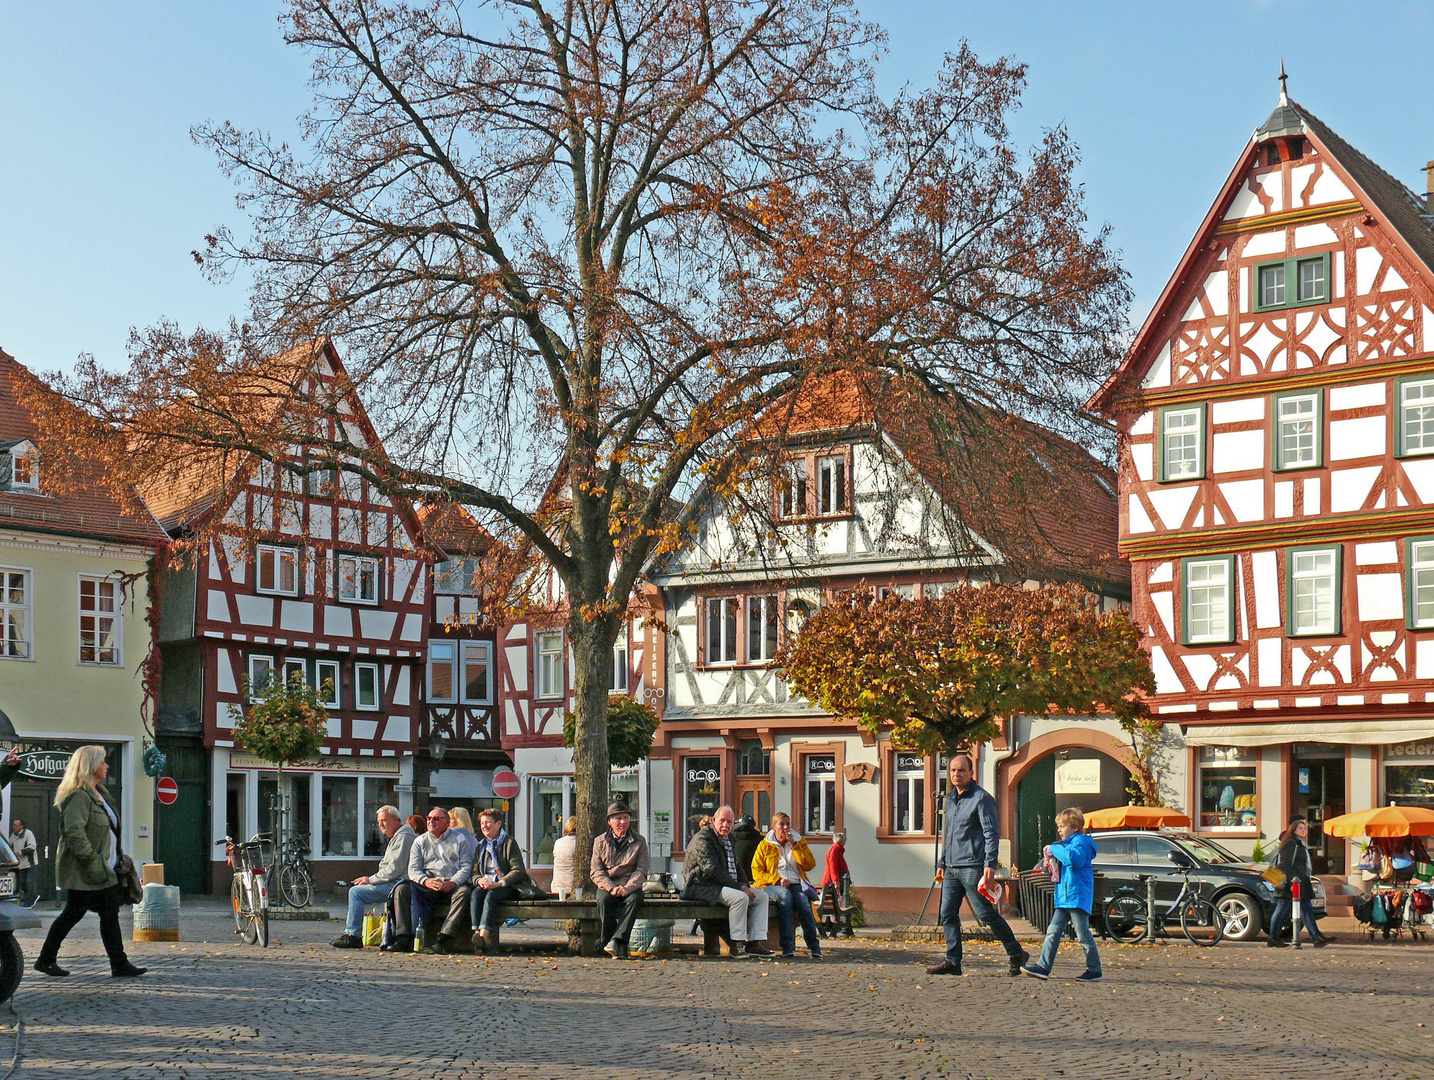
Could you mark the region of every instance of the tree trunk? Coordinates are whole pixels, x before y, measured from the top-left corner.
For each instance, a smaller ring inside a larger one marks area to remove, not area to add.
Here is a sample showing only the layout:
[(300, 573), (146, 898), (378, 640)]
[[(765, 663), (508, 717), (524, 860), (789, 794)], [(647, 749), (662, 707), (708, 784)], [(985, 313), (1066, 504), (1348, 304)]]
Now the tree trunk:
[(574, 867), (574, 886), (585, 888), (590, 885), (590, 863), (593, 842), (605, 829), (610, 769), (606, 727), (608, 674), (616, 631), (616, 620), (609, 618), (593, 620), (584, 617), (575, 603), (568, 621), (568, 635), (573, 654), (575, 707), (574, 764), (577, 828)]

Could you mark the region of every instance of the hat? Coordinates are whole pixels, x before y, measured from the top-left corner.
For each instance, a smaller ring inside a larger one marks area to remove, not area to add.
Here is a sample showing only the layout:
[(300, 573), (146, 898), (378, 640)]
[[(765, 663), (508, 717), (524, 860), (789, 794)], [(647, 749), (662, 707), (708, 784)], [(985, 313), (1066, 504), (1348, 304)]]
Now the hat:
[(1287, 826), (1296, 824), (1297, 823), (1306, 820), (1305, 815), (1301, 813), (1292, 814), (1287, 823)]
[(607, 810), (607, 818), (611, 818), (616, 815), (623, 814), (631, 815), (631, 811), (620, 799), (610, 804)]

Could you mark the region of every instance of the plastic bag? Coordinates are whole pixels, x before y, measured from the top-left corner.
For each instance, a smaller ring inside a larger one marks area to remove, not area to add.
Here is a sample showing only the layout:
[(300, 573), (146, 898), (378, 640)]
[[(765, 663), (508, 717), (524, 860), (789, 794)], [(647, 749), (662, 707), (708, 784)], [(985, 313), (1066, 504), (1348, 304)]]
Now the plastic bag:
[(363, 923), (362, 938), (364, 946), (379, 946), (382, 942), (385, 921), (385, 917), (381, 915), (365, 914)]

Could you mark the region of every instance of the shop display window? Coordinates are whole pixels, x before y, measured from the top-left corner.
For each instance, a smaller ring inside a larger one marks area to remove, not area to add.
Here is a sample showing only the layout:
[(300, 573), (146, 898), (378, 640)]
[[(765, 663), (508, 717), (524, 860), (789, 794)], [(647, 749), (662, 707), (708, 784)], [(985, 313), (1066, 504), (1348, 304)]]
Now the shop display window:
[(552, 852), (555, 842), (562, 834), (564, 818), (565, 792), (565, 778), (560, 776), (533, 777), (529, 783), (532, 794), (532, 820), (531, 843), (532, 861), (534, 865), (550, 866), (552, 862)]
[(321, 824), (322, 840), (321, 853), (326, 856), (355, 857), (358, 836), (358, 779), (354, 777), (334, 777), (326, 776), (321, 778)]
[(398, 807), (397, 780), (368, 776), (363, 779), (363, 803), (364, 857), (381, 857), (386, 851), (388, 840), (378, 828), (376, 818), (378, 807), (385, 805)]
[(684, 844), (698, 831), (700, 818), (713, 814), (722, 803), (721, 790), (721, 756), (690, 756), (684, 759), (683, 774)]
[(1197, 771), (1197, 822), (1200, 828), (1256, 828), (1258, 820), (1255, 756), (1247, 747), (1201, 747)]
[(1401, 744), (1385, 747), (1383, 752), (1384, 766), (1385, 803), (1396, 805), (1417, 805), (1434, 809), (1434, 741)]

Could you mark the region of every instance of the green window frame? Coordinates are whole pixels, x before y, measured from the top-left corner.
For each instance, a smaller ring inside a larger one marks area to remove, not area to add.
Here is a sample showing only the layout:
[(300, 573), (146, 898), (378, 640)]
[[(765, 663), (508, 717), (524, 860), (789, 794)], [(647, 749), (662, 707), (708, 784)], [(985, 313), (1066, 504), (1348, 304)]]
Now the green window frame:
[(1324, 396), (1322, 390), (1274, 395), (1271, 410), (1271, 425), (1272, 467), (1278, 471), (1317, 468), (1323, 466), (1324, 432)]
[(1395, 434), (1396, 456), (1402, 457), (1434, 454), (1434, 376), (1397, 380), (1395, 386)]
[(1326, 252), (1316, 255), (1292, 258), (1255, 264), (1252, 268), (1251, 293), (1254, 311), (1259, 312), (1299, 307), (1330, 302), (1331, 296), (1330, 254)]
[[(1162, 409), (1159, 414), (1158, 473), (1160, 482), (1172, 482), (1204, 479), (1206, 471), (1206, 406), (1202, 404), (1193, 406), (1181, 406)], [(1172, 440), (1179, 440), (1181, 470), (1172, 470)], [(1186, 452), (1193, 447), (1193, 463), (1186, 467), (1191, 461)]]
[(1405, 608), (1406, 612), (1406, 627), (1411, 630), (1434, 629), (1434, 536), (1407, 538), (1405, 544), (1406, 584)]
[[(1289, 548), (1286, 553), (1286, 636), (1291, 637), (1317, 637), (1337, 635), (1342, 632), (1342, 544)], [(1322, 589), (1320, 582), (1329, 582), (1327, 589)]]
[(1236, 561), (1234, 555), (1188, 558), (1182, 561), (1182, 643), (1188, 646), (1234, 643), (1236, 633)]

